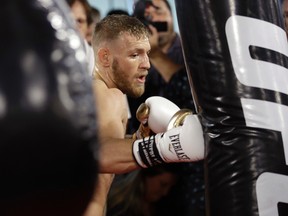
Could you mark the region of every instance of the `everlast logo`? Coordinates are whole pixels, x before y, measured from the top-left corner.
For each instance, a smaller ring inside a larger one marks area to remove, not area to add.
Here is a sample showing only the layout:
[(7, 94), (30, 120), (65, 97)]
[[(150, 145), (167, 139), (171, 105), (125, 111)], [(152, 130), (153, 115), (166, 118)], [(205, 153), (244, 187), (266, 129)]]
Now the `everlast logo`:
[(171, 141), (171, 143), (174, 149), (179, 160), (188, 160), (190, 159), (184, 152), (180, 143), (180, 134), (175, 134), (177, 135), (169, 136), (169, 137)]

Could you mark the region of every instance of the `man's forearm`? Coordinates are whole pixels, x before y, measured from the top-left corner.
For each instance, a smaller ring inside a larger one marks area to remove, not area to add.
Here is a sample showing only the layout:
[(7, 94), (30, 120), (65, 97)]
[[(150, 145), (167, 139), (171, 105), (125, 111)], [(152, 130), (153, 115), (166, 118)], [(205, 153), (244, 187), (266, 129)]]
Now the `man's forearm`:
[(136, 162), (133, 155), (132, 150), (132, 145), (133, 141), (131, 138), (121, 139), (110, 138), (106, 138), (101, 141), (101, 143), (99, 151), (99, 172), (102, 173), (111, 173), (120, 174), (130, 172), (132, 171), (140, 168)]
[(105, 216), (106, 207), (107, 197), (112, 183), (114, 178), (114, 174), (98, 174), (97, 181), (97, 185), (96, 183), (95, 188), (93, 196), (83, 216)]

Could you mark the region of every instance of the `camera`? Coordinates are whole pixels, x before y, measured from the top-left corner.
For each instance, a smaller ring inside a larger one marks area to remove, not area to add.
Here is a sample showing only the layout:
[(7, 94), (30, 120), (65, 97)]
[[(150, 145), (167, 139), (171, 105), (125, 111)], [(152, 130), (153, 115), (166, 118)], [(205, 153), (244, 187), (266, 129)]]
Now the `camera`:
[(145, 16), (145, 9), (150, 7), (154, 7), (156, 9), (159, 7), (155, 6), (151, 0), (140, 0), (135, 4), (134, 11), (133, 16), (134, 16), (147, 26), (150, 24), (154, 26), (157, 30), (159, 32), (166, 32), (168, 29), (168, 23), (166, 22), (154, 22), (148, 17), (150, 16)]

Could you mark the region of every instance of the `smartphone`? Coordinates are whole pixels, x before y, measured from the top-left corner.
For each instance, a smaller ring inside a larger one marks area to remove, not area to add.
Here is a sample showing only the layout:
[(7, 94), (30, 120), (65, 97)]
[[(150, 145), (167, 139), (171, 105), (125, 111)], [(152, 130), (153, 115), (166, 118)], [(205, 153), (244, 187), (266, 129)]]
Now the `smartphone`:
[(157, 30), (159, 32), (164, 32), (168, 31), (168, 23), (166, 22), (150, 22), (150, 24), (154, 26)]

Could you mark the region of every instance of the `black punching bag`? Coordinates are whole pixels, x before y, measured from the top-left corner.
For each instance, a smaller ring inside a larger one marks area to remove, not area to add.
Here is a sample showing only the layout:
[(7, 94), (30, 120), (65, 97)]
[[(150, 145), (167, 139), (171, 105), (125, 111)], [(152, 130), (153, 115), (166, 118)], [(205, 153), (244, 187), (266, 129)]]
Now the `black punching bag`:
[(203, 125), (205, 141), (205, 169), (206, 201), (207, 216), (267, 216), (288, 215), (288, 117), (288, 74), (287, 65), (288, 48), (280, 2), (275, 0), (175, 0), (180, 32), (188, 74)]
[(84, 211), (92, 195), (98, 169), (95, 109), (92, 92), (91, 80), (88, 76), (83, 43), (74, 27), (68, 6), (62, 0), (3, 0), (1, 4), (1, 11), (0, 16), (2, 21), (0, 39), (0, 160), (0, 216), (7, 216), (53, 216), (80, 216)]

